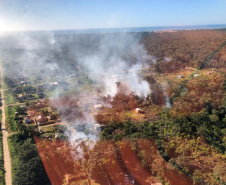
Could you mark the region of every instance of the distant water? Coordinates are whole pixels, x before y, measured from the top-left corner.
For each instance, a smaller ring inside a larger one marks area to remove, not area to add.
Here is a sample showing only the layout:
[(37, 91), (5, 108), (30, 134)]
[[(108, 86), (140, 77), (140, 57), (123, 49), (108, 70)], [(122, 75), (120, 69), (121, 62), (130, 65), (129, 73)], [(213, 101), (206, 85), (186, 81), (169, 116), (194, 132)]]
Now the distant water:
[(151, 32), (155, 31), (174, 30), (190, 30), (209, 29), (219, 29), (226, 28), (226, 24), (221, 24), (217, 25), (200, 25), (182, 26), (168, 26), (150, 27), (140, 27), (122, 28), (112, 28), (94, 29), (81, 29), (63, 30), (54, 30), (53, 32), (56, 34), (72, 34), (97, 33), (111, 33), (130, 32)]
[(45, 34), (48, 32), (52, 32), (55, 34), (83, 34), (102, 33), (111, 33), (130, 32), (152, 32), (156, 31), (175, 30), (191, 30), (210, 29), (219, 29), (226, 28), (226, 24), (218, 24), (216, 25), (197, 25), (179, 26), (168, 26), (150, 27), (140, 27), (122, 28), (109, 28), (91, 29), (77, 29), (59, 30), (40, 31), (33, 31), (15, 32), (7, 32), (6, 35), (16, 34), (20, 33), (39, 34)]

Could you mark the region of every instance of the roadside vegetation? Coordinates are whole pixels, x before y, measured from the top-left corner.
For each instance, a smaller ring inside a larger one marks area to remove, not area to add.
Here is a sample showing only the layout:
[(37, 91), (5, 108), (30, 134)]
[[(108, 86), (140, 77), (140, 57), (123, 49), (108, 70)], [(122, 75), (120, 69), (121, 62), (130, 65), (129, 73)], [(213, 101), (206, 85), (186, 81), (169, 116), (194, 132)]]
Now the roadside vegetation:
[(25, 129), (24, 131), (17, 134), (14, 134), (8, 137), (8, 141), (11, 159), (12, 169), (12, 181), (13, 185), (22, 185), (20, 184), (27, 185), (35, 185), (46, 184), (46, 185), (50, 184), (49, 180), (44, 168), (38, 152), (36, 146), (36, 145), (32, 136), (26, 128)]
[(7, 121), (8, 128), (11, 132), (15, 132), (17, 130), (18, 124), (16, 120), (15, 119), (15, 113), (16, 111), (15, 106), (7, 106), (9, 107), (5, 107), (6, 119), (6, 123)]
[(15, 103), (15, 101), (13, 96), (10, 92), (9, 90), (5, 90), (4, 93), (5, 100), (5, 104), (8, 105)]
[[(5, 175), (4, 166), (4, 162), (3, 147), (3, 143), (2, 138), (3, 140), (2, 129), (0, 132), (0, 185), (5, 185)], [(2, 120), (2, 111), (0, 108), (0, 120)]]

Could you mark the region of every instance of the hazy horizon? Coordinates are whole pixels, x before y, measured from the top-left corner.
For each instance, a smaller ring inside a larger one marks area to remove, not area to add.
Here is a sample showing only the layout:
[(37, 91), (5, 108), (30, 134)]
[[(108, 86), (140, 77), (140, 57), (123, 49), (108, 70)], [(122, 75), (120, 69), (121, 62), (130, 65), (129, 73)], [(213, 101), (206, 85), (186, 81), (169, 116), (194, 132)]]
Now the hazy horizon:
[(50, 30), (87, 29), (127, 28), (136, 27), (149, 27), (172, 26), (199, 25), (211, 25), (226, 24), (226, 2), (222, 0), (201, 0), (197, 2), (193, 0), (189, 1), (184, 0), (182, 1), (175, 0), (169, 2), (165, 0), (155, 1), (142, 1), (142, 3), (135, 1), (110, 1), (104, 2), (100, 0), (92, 1), (88, 0), (84, 1), (75, 0), (77, 1), (69, 0), (64, 1), (56, 0), (52, 1), (48, 0), (44, 1), (37, 1), (33, 0), (29, 1), (25, 0), (0, 0), (0, 9), (1, 13), (0, 18), (0, 32), (11, 31), (27, 31)]
[(193, 30), (212, 29), (224, 29), (226, 28), (226, 24), (208, 24), (204, 25), (181, 25), (163, 26), (159, 26), (139, 27), (115, 27), (95, 28), (79, 28), (73, 29), (75, 28), (62, 29), (44, 30), (46, 29), (40, 30), (19, 30), (3, 31), (2, 33), (6, 34), (8, 33), (12, 33), (35, 32), (52, 32), (56, 33), (60, 32), (60, 33), (64, 32), (81, 33), (105, 33), (124, 32), (143, 32), (162, 31), (166, 31), (171, 30), (175, 31), (186, 30)]

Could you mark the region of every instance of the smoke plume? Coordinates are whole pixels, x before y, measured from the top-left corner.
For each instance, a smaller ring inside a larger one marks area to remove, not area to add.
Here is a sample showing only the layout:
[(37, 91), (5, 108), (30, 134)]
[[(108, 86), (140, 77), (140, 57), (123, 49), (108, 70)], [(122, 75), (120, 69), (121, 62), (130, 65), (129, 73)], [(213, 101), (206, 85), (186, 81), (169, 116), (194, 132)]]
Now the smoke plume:
[[(76, 81), (68, 79), (70, 75), (75, 75), (77, 79), (84, 76), (103, 87), (102, 95), (109, 95), (113, 97), (118, 91), (116, 82), (120, 82), (126, 86), (125, 94), (133, 93), (141, 97), (146, 97), (150, 92), (150, 88), (148, 82), (143, 79), (142, 74), (142, 70), (150, 65), (150, 63), (155, 61), (153, 57), (148, 54), (144, 47), (140, 42), (141, 35), (129, 33), (101, 34), (68, 34), (62, 35), (49, 32), (37, 34), (20, 33), (15, 35), (0, 37), (1, 46), (0, 48), (2, 55), (2, 60), (4, 64), (4, 75), (10, 77), (21, 76), (34, 76), (41, 75), (45, 81), (42, 83), (52, 82), (56, 81), (69, 83), (68, 89), (74, 89), (75, 94), (77, 90), (87, 95), (88, 102), (82, 102), (85, 98), (78, 100), (82, 110), (87, 103), (91, 106), (97, 103), (103, 103), (97, 101), (98, 97), (91, 99), (83, 85), (79, 85)], [(54, 96), (50, 99), (50, 103), (61, 113), (61, 120), (68, 124), (66, 134), (70, 141), (77, 143), (84, 141), (89, 141), (94, 142), (98, 139), (99, 131), (95, 128), (97, 124), (92, 114), (83, 112), (82, 116), (79, 115), (78, 109), (67, 104), (62, 104), (56, 101), (63, 96), (62, 89), (56, 88), (52, 94)]]

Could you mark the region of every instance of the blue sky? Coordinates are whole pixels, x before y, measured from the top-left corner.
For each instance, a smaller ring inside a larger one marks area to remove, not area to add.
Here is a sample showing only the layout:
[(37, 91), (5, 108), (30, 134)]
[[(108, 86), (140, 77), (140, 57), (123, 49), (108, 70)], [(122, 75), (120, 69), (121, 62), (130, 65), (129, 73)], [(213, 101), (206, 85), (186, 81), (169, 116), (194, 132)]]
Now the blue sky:
[(76, 29), (99, 28), (130, 27), (168, 26), (193, 25), (218, 24), (226, 24), (226, 0), (0, 0), (0, 31), (13, 30), (43, 30), (66, 29)]

